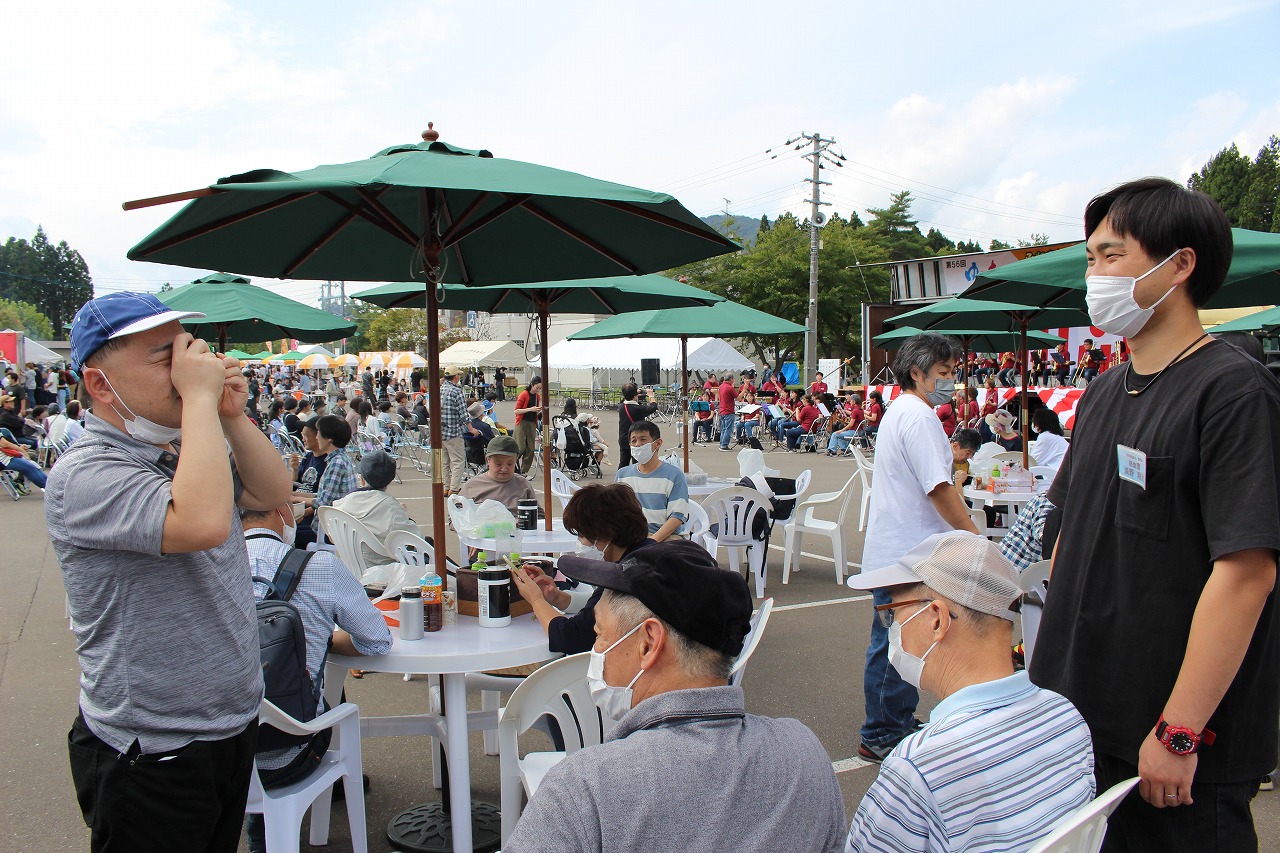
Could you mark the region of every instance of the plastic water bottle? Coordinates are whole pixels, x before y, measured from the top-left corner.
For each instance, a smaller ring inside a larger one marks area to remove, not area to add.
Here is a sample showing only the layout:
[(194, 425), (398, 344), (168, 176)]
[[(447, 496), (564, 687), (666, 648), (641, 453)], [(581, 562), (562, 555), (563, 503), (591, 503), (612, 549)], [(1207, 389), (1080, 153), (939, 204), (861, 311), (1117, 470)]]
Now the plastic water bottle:
[(424, 628), (426, 632), (436, 632), (442, 630), (444, 624), (443, 579), (433, 571), (423, 577), (420, 584), (421, 596), (424, 612)]

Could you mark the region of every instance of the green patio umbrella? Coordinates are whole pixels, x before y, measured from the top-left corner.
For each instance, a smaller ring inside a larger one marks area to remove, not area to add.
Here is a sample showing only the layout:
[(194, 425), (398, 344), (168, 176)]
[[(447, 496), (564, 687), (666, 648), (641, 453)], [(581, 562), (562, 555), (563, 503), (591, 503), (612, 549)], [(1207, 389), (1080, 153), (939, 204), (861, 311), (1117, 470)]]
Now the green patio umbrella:
[[(450, 146), (429, 126), (420, 143), (391, 146), (366, 159), (294, 172), (264, 169), (238, 174), (196, 190), (126, 203), (126, 210), (184, 200), (190, 202), (127, 254), (133, 259), (279, 278), (360, 281), (412, 280), (480, 285), (651, 273), (740, 249), (668, 195), (594, 179), (575, 173), (492, 156), (490, 152)], [(432, 418), (430, 429), (433, 448), (432, 506), (437, 558), (443, 561), (446, 543), (439, 418)], [(428, 373), (439, 377), (438, 313), (434, 288), (426, 288)], [(457, 849), (470, 849), (470, 826), (454, 827)]]
[(249, 360), (253, 360), (264, 361), (269, 358), (274, 354), (269, 350), (265, 350), (251, 356)]
[(1272, 332), (1280, 327), (1280, 307), (1274, 307), (1220, 324), (1208, 330), (1212, 334), (1227, 332)]
[(248, 353), (238, 349), (231, 349), (224, 354), (230, 356), (242, 361), (247, 361), (256, 358), (253, 354)]
[[(416, 282), (392, 283), (358, 293), (352, 297), (386, 308), (421, 306), (431, 291), (440, 307), (497, 313), (537, 314), (539, 321), (539, 347), (544, 390), (542, 401), (544, 427), (550, 424), (550, 406), (545, 384), (549, 376), (547, 337), (550, 313), (624, 314), (630, 312), (652, 313), (651, 309), (698, 310), (684, 306), (702, 306), (725, 301), (722, 297), (663, 276), (652, 274), (641, 276), (627, 276), (480, 287), (445, 284), (438, 289)], [(551, 494), (550, 441), (543, 440), (544, 493)], [(548, 512), (544, 523), (551, 530), (552, 516)]]
[(266, 360), (275, 363), (295, 363), (301, 361), (307, 354), (296, 350), (292, 350), (285, 353), (277, 354), (269, 356)]
[[(1008, 331), (996, 332), (971, 329), (967, 330), (945, 330), (945, 334), (960, 341), (966, 356), (973, 352), (999, 352), (1018, 347), (1021, 343), (1020, 334)], [(884, 350), (896, 350), (907, 340), (924, 331), (918, 328), (909, 326), (900, 328), (875, 336), (871, 342), (877, 347)], [(1065, 339), (1057, 335), (1036, 331), (1027, 331), (1027, 345), (1036, 344), (1046, 347), (1063, 343)]]
[(644, 311), (614, 316), (569, 336), (570, 340), (625, 338), (680, 338), (682, 365), (682, 426), (685, 472), (689, 466), (687, 343), (690, 336), (737, 337), (751, 335), (801, 334), (807, 327), (729, 300), (707, 306)]
[(207, 316), (183, 322), (184, 327), (198, 337), (217, 337), (219, 352), (225, 348), (227, 340), (269, 340), (286, 337), (309, 343), (323, 343), (354, 334), (356, 326), (344, 318), (301, 303), (252, 284), (243, 277), (217, 273), (157, 295), (161, 301), (175, 309), (199, 311)]
[[(1085, 308), (1086, 247), (1082, 243), (998, 267), (981, 274), (960, 297), (1007, 301), (1050, 307)], [(1280, 298), (1280, 234), (1233, 228), (1233, 257), (1222, 288), (1204, 308), (1246, 307), (1277, 303)]]
[[(1004, 330), (1018, 334), (1020, 343), (1019, 349), (1025, 359), (1029, 331), (1045, 328), (1069, 327), (1089, 324), (1088, 314), (1083, 307), (1040, 307), (1032, 305), (987, 301), (974, 298), (954, 298), (926, 305), (921, 308), (891, 318), (888, 322), (895, 326), (912, 325), (924, 330), (947, 333), (951, 330), (971, 329), (976, 325), (995, 330)], [(1027, 417), (1027, 383), (1024, 378), (1020, 393), (1021, 419), (1023, 438), (1023, 468), (1029, 467), (1029, 426)]]

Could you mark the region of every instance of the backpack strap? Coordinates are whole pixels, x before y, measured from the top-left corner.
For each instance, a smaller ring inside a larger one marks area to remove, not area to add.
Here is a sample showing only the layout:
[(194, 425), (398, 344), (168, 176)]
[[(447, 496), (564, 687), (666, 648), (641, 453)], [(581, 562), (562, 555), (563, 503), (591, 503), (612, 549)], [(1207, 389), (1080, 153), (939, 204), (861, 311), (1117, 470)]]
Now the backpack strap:
[(315, 553), (291, 547), (282, 560), (276, 571), (271, 583), (271, 591), (267, 597), (274, 596), (277, 600), (288, 601), (297, 588), (306, 565)]

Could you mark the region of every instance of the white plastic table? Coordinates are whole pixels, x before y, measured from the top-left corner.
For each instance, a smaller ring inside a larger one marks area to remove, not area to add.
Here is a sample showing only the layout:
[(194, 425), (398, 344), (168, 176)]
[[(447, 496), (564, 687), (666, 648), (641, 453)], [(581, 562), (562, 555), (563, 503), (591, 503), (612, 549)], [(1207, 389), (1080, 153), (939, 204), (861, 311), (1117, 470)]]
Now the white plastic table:
[(977, 489), (972, 486), (966, 486), (963, 490), (963, 496), (973, 501), (975, 505), (1006, 505), (1011, 507), (1015, 519), (1022, 508), (1036, 496), (1036, 492), (1006, 492), (997, 494), (985, 489)]
[[(521, 536), (520, 551), (524, 554), (557, 554), (576, 551), (580, 546), (577, 535), (566, 530), (561, 519), (557, 518), (553, 520), (553, 529), (549, 531), (544, 530), (545, 520), (539, 519), (539, 528), (533, 531), (517, 531)], [(463, 547), (486, 551), (492, 554), (501, 551), (498, 540), (460, 535), (460, 540)]]
[[(513, 618), (510, 625), (500, 628), (481, 628), (477, 618), (459, 615), (456, 622), (419, 640), (402, 641), (393, 627), (393, 646), (387, 654), (378, 656), (346, 656), (331, 654), (327, 661), (343, 673), (349, 668), (378, 672), (441, 675), (444, 689), (445, 751), (448, 758), (453, 848), (456, 852), (473, 850), (472, 837), (467, 708), (465, 673), (525, 665), (553, 658), (545, 632), (531, 614)], [(400, 734), (405, 732), (388, 730), (385, 734)], [(376, 725), (377, 718), (367, 719)]]
[(693, 484), (688, 485), (688, 492), (691, 497), (697, 496), (704, 497), (712, 494), (725, 488), (731, 487), (737, 484), (740, 478), (733, 479), (718, 477), (708, 477), (704, 484), (693, 485)]

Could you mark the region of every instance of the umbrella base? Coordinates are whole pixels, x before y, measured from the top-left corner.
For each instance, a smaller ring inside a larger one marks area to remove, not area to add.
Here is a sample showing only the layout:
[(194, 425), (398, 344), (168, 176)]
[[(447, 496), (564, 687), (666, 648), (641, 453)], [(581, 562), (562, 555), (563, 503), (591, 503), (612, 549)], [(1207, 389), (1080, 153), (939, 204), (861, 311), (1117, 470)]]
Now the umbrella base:
[[(453, 850), (451, 817), (441, 802), (432, 802), (409, 807), (392, 818), (387, 827), (387, 837), (393, 849), (407, 853), (442, 853)], [(491, 803), (473, 801), (471, 813), (474, 852), (479, 853), (490, 853), (499, 849), (501, 834), (501, 817), (499, 808)]]

